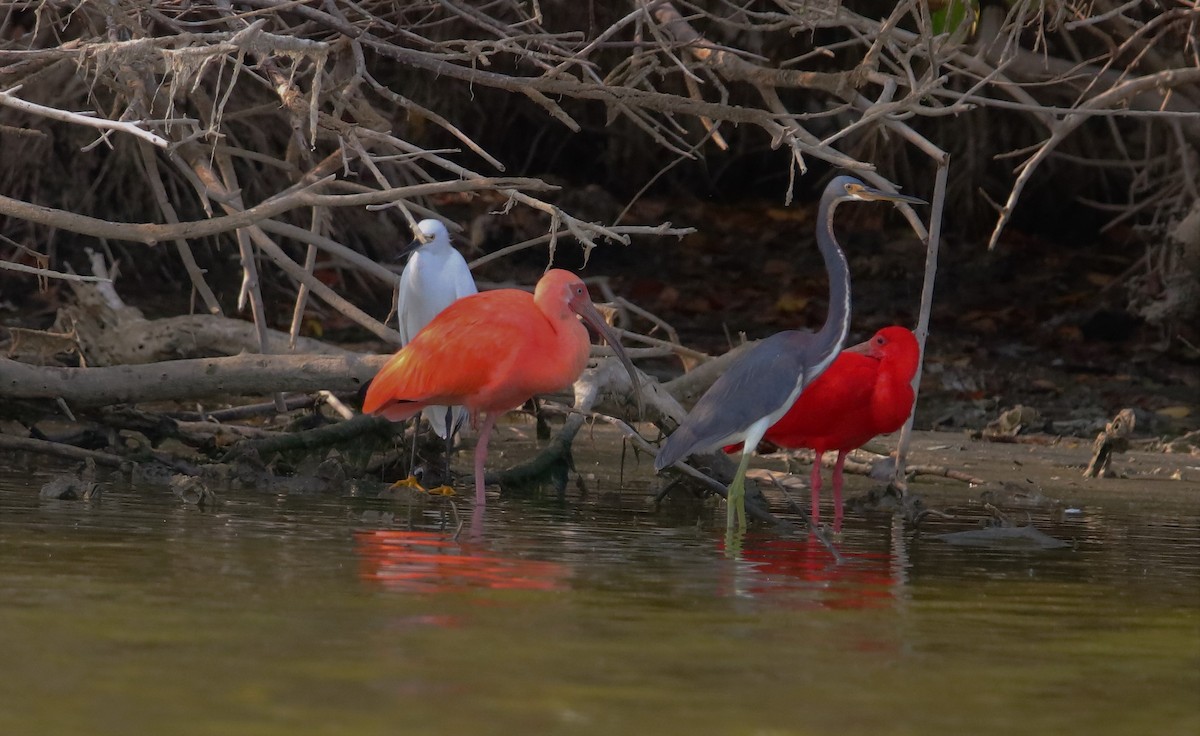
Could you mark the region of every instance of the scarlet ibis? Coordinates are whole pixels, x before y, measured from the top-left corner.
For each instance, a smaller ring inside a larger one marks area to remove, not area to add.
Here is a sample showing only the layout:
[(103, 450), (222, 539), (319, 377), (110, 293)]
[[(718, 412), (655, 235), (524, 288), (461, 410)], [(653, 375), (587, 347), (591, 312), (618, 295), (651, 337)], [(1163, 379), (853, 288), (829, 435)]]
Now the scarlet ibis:
[(925, 203), (917, 198), (873, 189), (852, 176), (837, 176), (826, 186), (818, 207), (816, 238), (830, 283), (829, 310), (824, 324), (817, 333), (796, 330), (777, 333), (759, 342), (734, 360), (701, 398), (660, 449), (654, 465), (658, 471), (694, 453), (710, 452), (736, 442), (745, 442), (742, 457), (727, 493), (727, 529), (732, 531), (736, 518), (740, 527), (745, 528), (744, 478), (751, 454), (768, 429), (784, 415), (801, 393), (836, 359), (848, 332), (850, 316), (850, 282), (847, 262), (832, 232), (834, 210), (840, 203), (851, 201), (881, 201)]
[[(396, 305), (402, 345), (407, 345), (438, 313), (458, 299), (478, 292), (466, 262), (462, 255), (451, 245), (446, 227), (439, 220), (425, 219), (418, 223), (418, 237), (401, 252), (400, 256), (412, 252), (400, 278)], [(462, 407), (427, 406), (420, 413), (438, 436), (449, 441), (453, 432), (460, 427), (466, 416), (466, 410)]]
[[(841, 529), (843, 470), (847, 454), (877, 435), (893, 432), (904, 424), (913, 408), (914, 396), (912, 381), (918, 367), (919, 349), (914, 333), (904, 327), (890, 326), (880, 330), (870, 339), (843, 351), (823, 374), (802, 392), (794, 404), (764, 435), (764, 439), (785, 448), (812, 448), (816, 454), (811, 473), (811, 517), (814, 524), (819, 521), (819, 496), (821, 485), (821, 462), (825, 451), (836, 450), (838, 454), (832, 477), (835, 512), (835, 529)], [(738, 449), (731, 445), (726, 451)]]
[(610, 343), (637, 387), (636, 373), (623, 349), (589, 299), (587, 288), (580, 278), (564, 270), (551, 269), (539, 280), (533, 295), (517, 289), (502, 289), (475, 294), (455, 301), (438, 315), (380, 369), (368, 389), (362, 410), (384, 416), (393, 421), (402, 421), (431, 405), (463, 405), (480, 428), (474, 455), (477, 505), (485, 503), (484, 467), (490, 430), (502, 413), (518, 407), (536, 394), (558, 390), (574, 382), (587, 364), (590, 340), (586, 329), (575, 316), (580, 316)]

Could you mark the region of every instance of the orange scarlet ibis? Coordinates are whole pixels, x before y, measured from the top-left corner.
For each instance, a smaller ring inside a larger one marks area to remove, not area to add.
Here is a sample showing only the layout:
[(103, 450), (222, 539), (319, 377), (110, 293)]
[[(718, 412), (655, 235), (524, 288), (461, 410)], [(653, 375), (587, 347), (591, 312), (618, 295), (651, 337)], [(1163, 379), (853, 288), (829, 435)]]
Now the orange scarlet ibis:
[(727, 530), (732, 533), (736, 518), (741, 528), (745, 528), (744, 479), (750, 456), (768, 429), (783, 416), (801, 394), (834, 361), (844, 344), (850, 322), (850, 280), (847, 262), (832, 232), (834, 210), (841, 202), (862, 201), (924, 202), (916, 198), (874, 189), (852, 176), (837, 176), (825, 188), (818, 207), (816, 239), (829, 279), (829, 310), (822, 328), (816, 333), (794, 330), (777, 333), (759, 342), (739, 356), (712, 385), (659, 450), (654, 466), (658, 471), (694, 453), (711, 452), (733, 443), (745, 442), (740, 462), (727, 491)]
[(465, 406), (480, 431), (474, 455), (474, 466), (477, 504), (484, 504), (484, 465), (490, 431), (501, 413), (517, 408), (534, 395), (558, 390), (575, 382), (587, 364), (590, 341), (587, 331), (576, 315), (592, 326), (612, 346), (637, 387), (636, 373), (623, 349), (590, 300), (586, 286), (580, 278), (564, 270), (551, 269), (540, 279), (533, 294), (516, 289), (501, 289), (467, 296), (451, 303), (380, 369), (368, 389), (362, 410), (395, 421), (404, 421), (431, 405)]
[[(806, 389), (782, 418), (766, 431), (764, 439), (784, 448), (812, 448), (816, 453), (811, 473), (811, 516), (814, 524), (819, 521), (819, 496), (821, 485), (821, 460), (826, 451), (836, 450), (838, 454), (832, 477), (836, 529), (841, 529), (843, 470), (847, 454), (877, 435), (893, 432), (903, 425), (912, 411), (914, 399), (912, 381), (918, 368), (919, 350), (917, 341), (911, 330), (898, 326), (890, 326), (880, 330), (867, 341), (844, 350), (823, 374)], [(731, 452), (736, 446), (725, 448)]]

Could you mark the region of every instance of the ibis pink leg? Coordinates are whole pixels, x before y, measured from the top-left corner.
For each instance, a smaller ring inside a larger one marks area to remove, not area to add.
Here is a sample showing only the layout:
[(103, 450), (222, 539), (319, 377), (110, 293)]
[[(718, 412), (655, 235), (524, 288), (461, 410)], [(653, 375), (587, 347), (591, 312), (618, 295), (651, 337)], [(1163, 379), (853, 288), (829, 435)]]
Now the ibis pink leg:
[(497, 419), (497, 413), (487, 411), (479, 428), (479, 433), (474, 455), (474, 465), (476, 492), (476, 504), (481, 506), (486, 502), (484, 477), (484, 466), (487, 455), (487, 450), (490, 433)]
[(811, 514), (810, 519), (814, 528), (818, 525), (820, 516), (819, 497), (821, 485), (821, 468), (823, 453), (819, 452), (815, 454), (810, 478), (811, 496)]
[(840, 532), (843, 516), (842, 488), (843, 486), (843, 470), (848, 452), (843, 450), (838, 452), (836, 463), (833, 471), (832, 482), (835, 512), (834, 531)]

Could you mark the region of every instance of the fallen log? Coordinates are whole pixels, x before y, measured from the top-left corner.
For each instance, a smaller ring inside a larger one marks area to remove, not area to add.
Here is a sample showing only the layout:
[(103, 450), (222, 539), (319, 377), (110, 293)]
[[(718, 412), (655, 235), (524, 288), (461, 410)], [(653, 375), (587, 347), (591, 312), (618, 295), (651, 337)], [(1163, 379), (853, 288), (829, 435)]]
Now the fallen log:
[(0, 396), (12, 399), (62, 399), (70, 405), (92, 406), (172, 400), (178, 401), (217, 397), (272, 394), (276, 392), (355, 391), (370, 381), (389, 356), (360, 354), (336, 355), (276, 355), (243, 354), (230, 357), (168, 361), (146, 364), (88, 368), (34, 366), (0, 357)]

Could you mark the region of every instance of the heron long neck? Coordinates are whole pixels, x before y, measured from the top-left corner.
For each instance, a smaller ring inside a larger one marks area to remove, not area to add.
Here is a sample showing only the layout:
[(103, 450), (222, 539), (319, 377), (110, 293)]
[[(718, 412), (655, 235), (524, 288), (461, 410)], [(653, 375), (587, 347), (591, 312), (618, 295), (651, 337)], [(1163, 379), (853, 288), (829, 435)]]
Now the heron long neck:
[(817, 243), (822, 255), (829, 279), (829, 305), (826, 321), (816, 335), (822, 347), (830, 346), (834, 352), (839, 351), (847, 336), (850, 318), (850, 280), (847, 262), (833, 235), (833, 224), (834, 212), (839, 200), (834, 192), (826, 192), (821, 200), (818, 211)]

